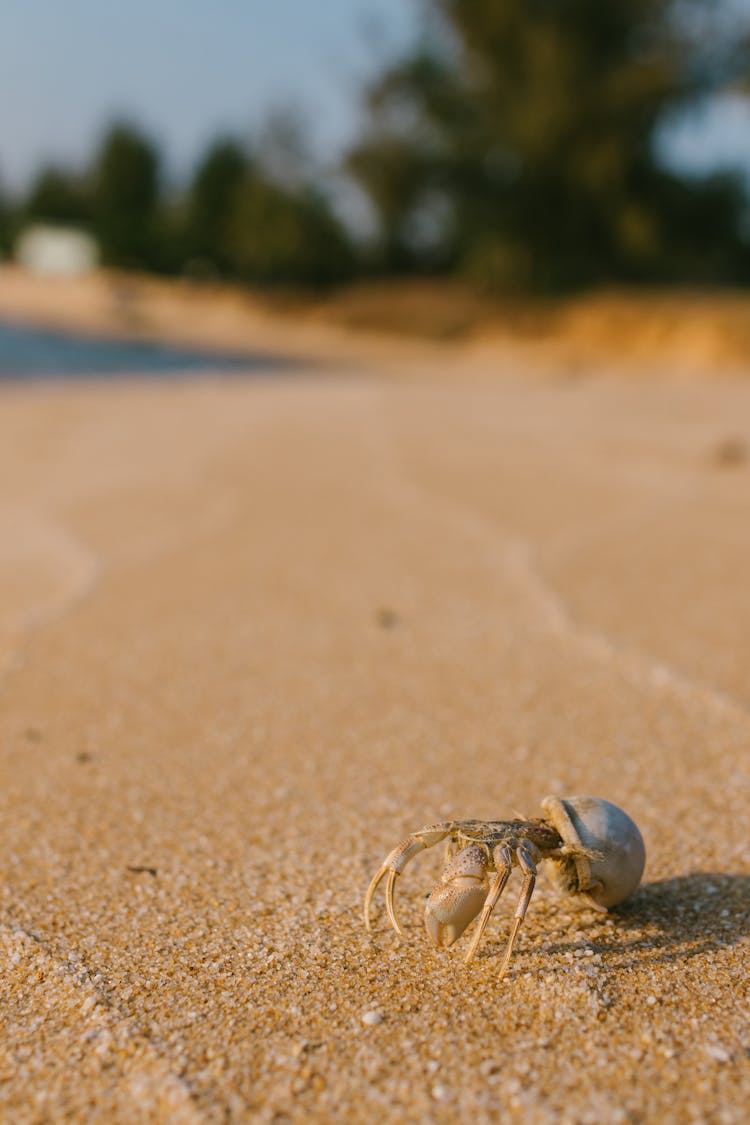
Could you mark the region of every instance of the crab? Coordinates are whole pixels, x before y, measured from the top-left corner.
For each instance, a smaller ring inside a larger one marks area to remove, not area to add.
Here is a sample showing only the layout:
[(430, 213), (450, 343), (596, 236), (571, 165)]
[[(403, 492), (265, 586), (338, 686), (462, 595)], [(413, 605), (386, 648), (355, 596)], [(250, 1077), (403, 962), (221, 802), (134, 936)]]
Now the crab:
[(540, 861), (548, 861), (553, 882), (564, 893), (603, 913), (629, 896), (639, 884), (645, 864), (645, 848), (638, 827), (622, 809), (600, 798), (577, 796), (565, 798), (546, 797), (541, 805), (546, 816), (534, 819), (490, 820), (455, 820), (426, 826), (412, 833), (390, 852), (368, 886), (364, 907), (365, 924), (369, 933), (372, 898), (386, 874), (385, 907), (394, 930), (404, 936), (395, 912), (394, 895), (396, 880), (416, 854), (445, 840), (447, 863), (425, 906), (425, 924), (429, 938), (439, 949), (451, 946), (479, 913), (479, 920), (464, 959), (467, 964), (473, 960), (493, 910), (516, 866), (524, 879), (499, 974), (501, 980), (507, 971), (517, 936), (532, 897)]

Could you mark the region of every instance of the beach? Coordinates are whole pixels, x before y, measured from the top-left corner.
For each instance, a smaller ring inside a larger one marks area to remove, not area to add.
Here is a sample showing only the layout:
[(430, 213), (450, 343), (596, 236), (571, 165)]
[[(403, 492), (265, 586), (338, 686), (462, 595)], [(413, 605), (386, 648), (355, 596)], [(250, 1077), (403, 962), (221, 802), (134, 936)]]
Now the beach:
[[(750, 779), (750, 380), (650, 372), (647, 379), (538, 362), (531, 371), (460, 346), (340, 343), (315, 324), (308, 332), (258, 330), (258, 344), (293, 357), (284, 374), (143, 381), (9, 383), (0, 388), (0, 828), (3, 864), (0, 1118), (15, 1122), (357, 1122), (742, 1123), (749, 1103)], [(642, 829), (648, 866), (637, 894), (608, 915), (562, 900), (541, 876), (505, 980), (497, 975), (521, 880), (515, 871), (473, 965), (463, 965), (466, 936), (447, 952), (429, 946), (421, 913), (444, 860), (440, 846), (413, 860), (397, 887), (405, 939), (391, 931), (379, 894), (372, 937), (363, 928), (363, 893), (384, 857), (408, 832), (440, 819), (537, 817), (545, 795), (594, 794), (624, 807)]]

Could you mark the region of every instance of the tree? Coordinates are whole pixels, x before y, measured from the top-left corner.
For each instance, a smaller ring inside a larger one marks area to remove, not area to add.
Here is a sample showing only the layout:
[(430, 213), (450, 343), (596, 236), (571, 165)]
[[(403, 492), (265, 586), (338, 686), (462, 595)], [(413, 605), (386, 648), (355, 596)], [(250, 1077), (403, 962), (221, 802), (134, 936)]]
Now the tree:
[(67, 170), (51, 165), (41, 170), (34, 180), (23, 207), (24, 217), (28, 220), (38, 220), (77, 225), (88, 225), (92, 218), (92, 205), (90, 193), (84, 181)]
[[(722, 66), (707, 65), (700, 44), (680, 31), (673, 0), (491, 0), (432, 0), (433, 29), (420, 47), (388, 67), (367, 92), (368, 127), (346, 162), (379, 211), (385, 247), (402, 247), (424, 207), (442, 201), (441, 259), (488, 283), (549, 288), (607, 279), (638, 279), (665, 276), (678, 256), (692, 278), (702, 276), (711, 244), (711, 228), (691, 229), (688, 214), (705, 213), (708, 199), (728, 217), (737, 243), (738, 197), (734, 184), (689, 185), (659, 166), (652, 141), (660, 118), (720, 82)], [(708, 9), (708, 1), (690, 0), (691, 10)]]
[(319, 286), (338, 281), (352, 272), (354, 255), (347, 235), (322, 194), (315, 186), (297, 117), (286, 112), (272, 114), (251, 153), (227, 137), (212, 144), (199, 164), (189, 190), (186, 207), (186, 241), (195, 264), (208, 265), (219, 274), (255, 284)]
[(10, 253), (13, 241), (14, 225), (14, 209), (1, 181), (0, 182), (0, 260)]
[(186, 242), (190, 257), (208, 264), (220, 274), (230, 271), (233, 257), (229, 243), (231, 218), (239, 192), (248, 171), (248, 158), (239, 144), (228, 138), (214, 142), (199, 163), (189, 189), (186, 210)]
[(345, 167), (364, 187), (374, 206), (380, 221), (380, 236), (377, 254), (381, 267), (396, 272), (414, 267), (417, 258), (411, 232), (418, 209), (428, 192), (431, 179), (429, 162), (421, 150), (408, 139), (381, 127), (348, 154)]
[(341, 280), (352, 272), (353, 256), (349, 239), (322, 196), (309, 186), (294, 191), (276, 183), (260, 170), (254, 170), (247, 175), (236, 196), (228, 232), (232, 268), (238, 277), (251, 283), (311, 286), (324, 286)]
[(313, 124), (302, 109), (292, 104), (282, 105), (270, 109), (263, 123), (256, 140), (257, 160), (271, 180), (291, 190), (300, 189), (315, 179), (316, 175), (315, 161), (311, 150), (310, 140)]
[(95, 231), (99, 239), (104, 263), (122, 267), (147, 267), (160, 265), (161, 250), (158, 220), (159, 158), (155, 146), (134, 127), (126, 123), (119, 123), (112, 126), (104, 138), (95, 161), (93, 179)]

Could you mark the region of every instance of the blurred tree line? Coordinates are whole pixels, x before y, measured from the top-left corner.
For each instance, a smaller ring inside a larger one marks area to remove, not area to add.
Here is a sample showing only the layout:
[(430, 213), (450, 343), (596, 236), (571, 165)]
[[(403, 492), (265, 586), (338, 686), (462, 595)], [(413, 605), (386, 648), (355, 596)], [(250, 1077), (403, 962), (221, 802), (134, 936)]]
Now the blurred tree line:
[(358, 185), (374, 216), (374, 231), (364, 239), (343, 222), (304, 154), (298, 130), (288, 119), (272, 121), (266, 137), (249, 147), (229, 137), (212, 142), (182, 192), (164, 190), (161, 155), (153, 141), (127, 122), (111, 126), (83, 175), (53, 166), (41, 171), (22, 201), (0, 195), (0, 250), (7, 253), (18, 230), (34, 221), (77, 224), (93, 231), (106, 265), (264, 284), (322, 286), (370, 273), (460, 275), (489, 288), (552, 291), (612, 281), (645, 282), (747, 283), (750, 279), (747, 191), (738, 175), (684, 176), (668, 168), (660, 157), (658, 135), (668, 118), (721, 92), (749, 93), (747, 21), (715, 0), (423, 0), (427, 16), (421, 41), (403, 57), (390, 60), (366, 90), (360, 133), (345, 155), (341, 171)]
[(133, 124), (119, 121), (106, 132), (89, 169), (81, 175), (55, 166), (42, 169), (32, 183), (27, 195), (14, 206), (0, 195), (0, 246), (8, 252), (17, 233), (32, 223), (74, 225), (89, 230), (97, 239), (103, 264), (119, 268), (190, 274), (205, 279), (225, 278), (247, 283), (322, 286), (352, 275), (354, 258), (351, 241), (323, 194), (312, 181), (287, 182), (272, 166), (271, 156), (260, 158), (234, 139), (218, 139), (204, 153), (185, 192), (168, 191), (163, 188), (162, 159), (155, 143)]
[(435, 268), (461, 272), (485, 284), (549, 290), (604, 281), (735, 281), (748, 279), (748, 248), (741, 235), (748, 200), (738, 177), (682, 178), (661, 163), (657, 144), (658, 130), (667, 117), (748, 80), (748, 44), (719, 0), (432, 0), (433, 30), (415, 50), (388, 66), (367, 91), (368, 115), (363, 135), (350, 151), (347, 164), (374, 202), (381, 220), (382, 254), (392, 270), (434, 263)]

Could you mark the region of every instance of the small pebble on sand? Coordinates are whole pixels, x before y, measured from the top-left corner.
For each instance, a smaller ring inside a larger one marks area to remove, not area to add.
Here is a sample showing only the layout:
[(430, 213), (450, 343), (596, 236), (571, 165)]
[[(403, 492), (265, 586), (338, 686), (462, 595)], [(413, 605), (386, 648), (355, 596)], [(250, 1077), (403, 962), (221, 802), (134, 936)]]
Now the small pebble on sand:
[(375, 1010), (368, 1010), (361, 1016), (362, 1023), (367, 1026), (374, 1026), (383, 1022), (383, 1015)]

